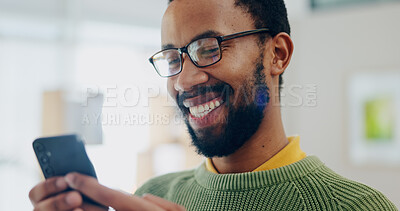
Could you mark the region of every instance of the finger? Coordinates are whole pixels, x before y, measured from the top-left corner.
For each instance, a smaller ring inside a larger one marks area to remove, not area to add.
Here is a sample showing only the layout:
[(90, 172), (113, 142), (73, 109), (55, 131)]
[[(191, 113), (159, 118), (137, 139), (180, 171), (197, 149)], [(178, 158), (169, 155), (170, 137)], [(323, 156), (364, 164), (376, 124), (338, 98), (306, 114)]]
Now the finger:
[(40, 202), (36, 204), (34, 211), (46, 210), (59, 211), (70, 210), (78, 207), (82, 205), (82, 198), (80, 194), (76, 191), (71, 191), (69, 192), (63, 193), (53, 197), (51, 197)]
[(55, 194), (65, 190), (68, 188), (68, 185), (63, 177), (52, 177), (40, 183), (33, 188), (31, 190), (29, 193), (29, 197), (33, 205), (37, 204), (38, 202), (43, 200)]
[(166, 210), (182, 211), (187, 210), (182, 206), (164, 199), (150, 194), (145, 194), (142, 198), (157, 205), (162, 208)]
[[(107, 211), (109, 210), (108, 207), (102, 207), (88, 203), (84, 203), (81, 207), (81, 210), (78, 211)], [(76, 211), (75, 209), (74, 211)]]
[(106, 187), (98, 183), (96, 179), (92, 177), (76, 173), (71, 173), (67, 175), (66, 174), (65, 179), (70, 187), (81, 192), (82, 193), (93, 200), (103, 205), (108, 207), (112, 207), (117, 210), (133, 210), (131, 211), (140, 210), (155, 210), (153, 211), (164, 210), (156, 205), (136, 196), (129, 195), (125, 193), (115, 190)]

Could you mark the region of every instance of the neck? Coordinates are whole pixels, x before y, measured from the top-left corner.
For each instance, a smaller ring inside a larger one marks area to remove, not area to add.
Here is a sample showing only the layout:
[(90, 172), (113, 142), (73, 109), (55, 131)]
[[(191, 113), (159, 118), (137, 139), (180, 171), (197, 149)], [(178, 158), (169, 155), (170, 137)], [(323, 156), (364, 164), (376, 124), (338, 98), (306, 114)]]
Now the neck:
[(237, 173), (250, 172), (271, 158), (281, 150), (289, 143), (285, 134), (282, 123), (280, 110), (279, 106), (269, 105), (265, 111), (265, 118), (264, 118), (255, 134), (238, 150), (234, 153), (225, 157), (216, 157), (212, 158), (213, 163), (218, 172), (222, 174), (231, 173)]

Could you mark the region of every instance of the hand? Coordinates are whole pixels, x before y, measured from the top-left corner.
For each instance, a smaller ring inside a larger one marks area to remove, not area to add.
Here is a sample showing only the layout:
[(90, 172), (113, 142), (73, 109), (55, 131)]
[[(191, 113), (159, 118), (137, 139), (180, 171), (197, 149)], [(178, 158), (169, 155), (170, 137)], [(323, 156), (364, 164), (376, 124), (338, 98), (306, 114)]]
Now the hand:
[(82, 198), (79, 192), (75, 191), (64, 192), (68, 189), (68, 185), (64, 178), (65, 177), (52, 177), (40, 183), (30, 190), (29, 197), (33, 205), (35, 210), (71, 210), (82, 206)]
[[(149, 194), (142, 197), (139, 197), (108, 188), (98, 183), (98, 181), (92, 177), (76, 173), (71, 173), (66, 175), (65, 179), (69, 186), (73, 189), (78, 191), (83, 194), (87, 196), (98, 203), (103, 205), (107, 207), (112, 207), (116, 210), (125, 211), (136, 211), (140, 210), (163, 211), (167, 210), (172, 211), (183, 211), (186, 209), (181, 206), (163, 199)], [(84, 210), (93, 210), (89, 208)]]
[[(125, 193), (108, 188), (98, 183), (98, 181), (94, 178), (76, 173), (72, 173), (62, 178), (51, 178), (39, 184), (31, 190), (30, 195), (31, 200), (35, 207), (35, 210), (71, 210), (78, 211), (83, 210), (87, 211), (108, 210), (106, 207), (112, 207), (117, 210), (122, 211), (150, 210), (161, 211), (167, 210), (174, 211), (174, 210), (181, 211), (186, 210), (181, 206), (173, 203), (161, 198), (151, 195), (146, 195), (142, 197), (133, 196)], [(97, 202), (103, 206), (97, 206), (86, 203), (82, 203), (82, 198), (80, 193), (88, 197)], [(67, 193), (59, 193), (64, 190), (68, 187), (68, 186), (75, 190)], [(58, 179), (64, 180), (64, 184), (62, 181), (58, 181)]]

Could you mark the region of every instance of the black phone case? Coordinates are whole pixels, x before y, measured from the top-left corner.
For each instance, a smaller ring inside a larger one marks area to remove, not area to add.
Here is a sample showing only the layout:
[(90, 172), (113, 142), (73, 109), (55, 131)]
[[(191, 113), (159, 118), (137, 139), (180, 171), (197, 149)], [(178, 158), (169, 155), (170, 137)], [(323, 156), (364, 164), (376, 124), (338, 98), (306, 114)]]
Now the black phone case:
[(33, 143), (33, 147), (43, 173), (46, 179), (55, 176), (63, 176), (71, 172), (76, 172), (87, 175), (97, 178), (94, 168), (88, 157), (85, 149), (84, 144), (80, 138), (76, 135), (65, 135), (63, 136), (45, 137), (36, 139)]

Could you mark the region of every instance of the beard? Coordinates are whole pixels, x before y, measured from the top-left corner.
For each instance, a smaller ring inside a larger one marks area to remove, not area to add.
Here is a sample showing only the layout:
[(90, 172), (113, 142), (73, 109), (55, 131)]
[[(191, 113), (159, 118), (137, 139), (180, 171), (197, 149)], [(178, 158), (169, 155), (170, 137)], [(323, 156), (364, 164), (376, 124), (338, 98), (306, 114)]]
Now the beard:
[[(228, 110), (226, 118), (218, 123), (222, 124), (222, 130), (219, 134), (215, 135), (215, 128), (212, 127), (194, 130), (189, 121), (187, 116), (184, 112), (184, 119), (190, 135), (192, 139), (192, 145), (195, 146), (197, 153), (209, 157), (223, 157), (232, 154), (242, 147), (258, 129), (264, 116), (264, 110), (269, 101), (269, 89), (266, 83), (263, 63), (261, 57), (260, 58), (254, 67), (252, 77), (244, 82), (242, 89), (238, 89), (236, 97), (233, 97), (233, 91), (232, 87), (226, 84), (218, 85), (214, 87), (208, 87), (207, 90), (219, 90), (220, 92), (222, 86), (225, 86), (224, 90), (227, 90), (225, 104)], [(183, 111), (182, 106), (180, 111)], [(229, 88), (225, 89), (227, 85)]]

